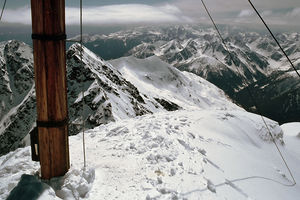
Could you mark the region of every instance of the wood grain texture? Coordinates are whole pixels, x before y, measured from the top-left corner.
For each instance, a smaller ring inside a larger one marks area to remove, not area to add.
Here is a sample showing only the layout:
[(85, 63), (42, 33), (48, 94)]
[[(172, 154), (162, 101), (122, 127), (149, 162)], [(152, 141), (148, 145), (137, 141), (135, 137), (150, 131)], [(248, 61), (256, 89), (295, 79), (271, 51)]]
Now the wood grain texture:
[[(68, 117), (67, 100), (66, 68), (65, 41), (63, 40), (54, 41), (44, 40), (38, 40), (33, 40), (34, 62), (35, 77), (37, 108), (37, 121), (59, 121)], [(53, 177), (65, 175), (69, 168), (68, 130), (68, 124), (62, 127), (38, 127), (39, 137), (39, 146), (41, 170), (42, 179), (49, 179)], [(65, 0), (31, 0), (32, 22), (32, 34), (53, 35), (65, 34)]]

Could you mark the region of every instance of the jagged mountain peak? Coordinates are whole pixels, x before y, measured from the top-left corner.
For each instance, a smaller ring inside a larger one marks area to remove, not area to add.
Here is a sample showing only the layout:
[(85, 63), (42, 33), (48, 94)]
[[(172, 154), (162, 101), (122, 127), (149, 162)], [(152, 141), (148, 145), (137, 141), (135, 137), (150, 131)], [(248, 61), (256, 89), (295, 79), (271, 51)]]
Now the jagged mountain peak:
[(14, 40), (9, 41), (0, 43), (0, 74), (1, 72), (0, 81), (1, 100), (0, 111), (0, 116), (2, 116), (8, 111), (10, 107), (15, 106), (22, 102), (24, 98), (33, 85), (33, 73), (32, 49), (25, 43)]

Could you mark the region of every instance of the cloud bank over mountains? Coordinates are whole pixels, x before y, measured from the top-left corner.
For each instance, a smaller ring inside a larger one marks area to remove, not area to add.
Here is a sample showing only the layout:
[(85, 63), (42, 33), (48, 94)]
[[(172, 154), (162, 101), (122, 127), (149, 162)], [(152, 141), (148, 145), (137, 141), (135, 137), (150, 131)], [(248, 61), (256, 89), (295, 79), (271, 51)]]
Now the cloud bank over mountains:
[[(152, 6), (144, 4), (121, 4), (117, 5), (113, 5), (94, 7), (85, 7), (83, 10), (83, 23), (92, 25), (103, 24), (119, 24), (142, 23), (155, 23), (176, 22), (189, 23), (193, 22), (192, 18), (185, 16), (179, 8), (173, 5), (168, 4), (157, 6)], [(30, 7), (26, 6), (21, 8), (11, 9), (6, 9), (3, 18), (4, 22), (12, 23), (31, 24), (31, 12)], [(66, 23), (70, 25), (74, 25), (79, 24), (79, 9), (74, 7), (66, 7)]]
[[(87, 3), (84, 2), (83, 15), (83, 23), (89, 25), (113, 24), (170, 23), (202, 23), (211, 24), (202, 5), (200, 0), (162, 0), (164, 1), (148, 0), (135, 1), (131, 0), (98, 2), (92, 0)], [(260, 21), (250, 6), (247, 0), (243, 1), (239, 0), (230, 0), (226, 1), (220, 0), (205, 0), (206, 4), (217, 24), (246, 25), (251, 24), (253, 25), (260, 24)], [(264, 17), (267, 23), (271, 25), (288, 25), (300, 28), (299, 19), (300, 21), (300, 5), (298, 0), (259, 0), (251, 0)], [(30, 9), (30, 5), (12, 0), (7, 6), (3, 16), (3, 22), (10, 23), (31, 24)], [(70, 25), (79, 25), (79, 7), (66, 1), (66, 23)]]

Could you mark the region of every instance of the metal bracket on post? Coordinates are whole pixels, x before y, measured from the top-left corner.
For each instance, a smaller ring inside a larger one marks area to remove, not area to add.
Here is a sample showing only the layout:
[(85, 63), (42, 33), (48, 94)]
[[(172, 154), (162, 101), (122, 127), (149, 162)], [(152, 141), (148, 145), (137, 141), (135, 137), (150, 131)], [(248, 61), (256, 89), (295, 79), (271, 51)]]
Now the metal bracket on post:
[(35, 161), (40, 161), (39, 152), (39, 146), (38, 133), (38, 129), (39, 128), (35, 127), (34, 128), (30, 133), (31, 149), (32, 155), (31, 153), (32, 157), (32, 160)]
[(51, 35), (39, 34), (32, 34), (31, 36), (33, 40), (38, 40), (49, 41), (53, 41), (66, 40), (67, 37), (66, 34)]
[(62, 127), (68, 124), (68, 117), (65, 118), (65, 119), (57, 121), (37, 121), (37, 127), (52, 128)]

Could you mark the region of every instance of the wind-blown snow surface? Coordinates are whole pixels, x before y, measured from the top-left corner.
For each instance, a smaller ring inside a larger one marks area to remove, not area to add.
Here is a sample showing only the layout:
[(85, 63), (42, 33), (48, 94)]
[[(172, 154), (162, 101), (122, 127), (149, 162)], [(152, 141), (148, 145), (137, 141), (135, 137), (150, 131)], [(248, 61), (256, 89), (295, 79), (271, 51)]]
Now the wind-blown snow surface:
[(129, 57), (125, 57), (110, 61), (122, 74), (123, 76), (137, 87), (140, 92), (145, 94), (149, 97), (154, 97), (167, 100), (176, 104), (185, 109), (193, 107), (201, 108), (216, 107), (226, 109), (241, 109), (241, 108), (232, 103), (225, 95), (223, 91), (218, 88), (204, 79), (198, 76), (188, 72), (182, 72), (155, 56), (144, 59), (139, 59), (132, 56)]
[[(87, 162), (89, 170), (85, 171), (79, 170), (83, 164), (82, 151), (80, 147), (82, 143), (82, 134), (70, 137), (70, 149), (72, 166), (69, 173), (61, 179), (52, 181), (57, 196), (66, 199), (202, 199), (270, 199), (274, 200), (291, 199), (297, 199), (300, 194), (300, 186), (286, 187), (281, 184), (292, 184), (291, 179), (281, 161), (259, 116), (239, 110), (205, 109), (207, 110), (182, 110), (171, 112), (162, 112), (119, 121), (100, 126), (86, 132)], [(30, 160), (29, 148), (27, 147), (0, 157), (0, 198), (6, 198), (9, 192), (19, 181), (22, 174), (35, 174), (38, 169), (38, 165)], [(284, 153), (297, 181), (300, 182), (300, 174), (298, 168), (300, 163), (299, 138), (291, 136), (293, 143), (288, 142), (282, 146), (282, 142), (290, 135), (283, 137), (281, 129), (276, 122), (267, 119), (267, 123)], [(52, 188), (43, 193), (43, 198), (54, 199)]]

